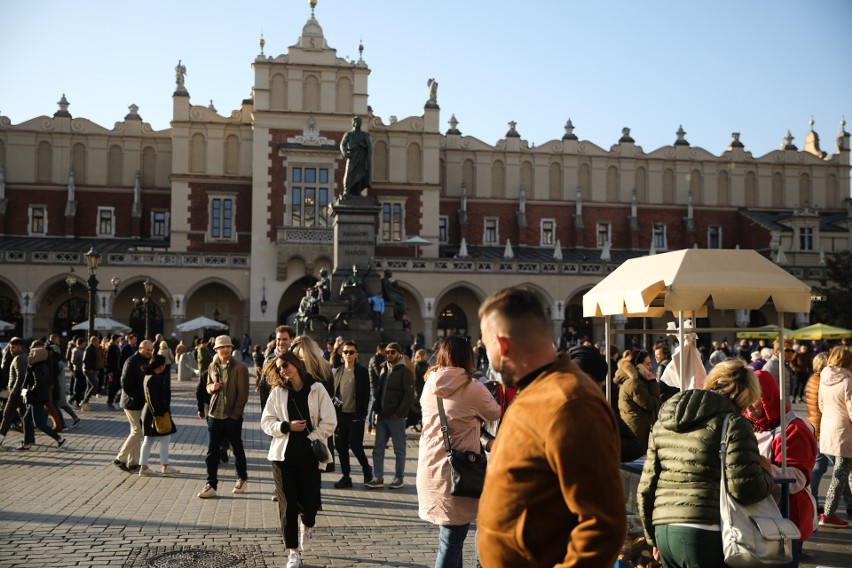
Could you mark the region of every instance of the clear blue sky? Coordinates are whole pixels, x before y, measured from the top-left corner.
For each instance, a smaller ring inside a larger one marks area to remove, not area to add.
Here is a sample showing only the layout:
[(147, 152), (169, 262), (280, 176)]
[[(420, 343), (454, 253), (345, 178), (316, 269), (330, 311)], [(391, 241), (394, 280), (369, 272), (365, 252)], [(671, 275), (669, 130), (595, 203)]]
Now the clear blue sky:
[[(331, 47), (341, 56), (356, 58), (359, 39), (364, 39), (364, 59), (371, 69), (368, 99), (375, 113), (384, 119), (422, 114), (427, 78), (437, 78), (442, 132), (454, 112), (462, 132), (492, 144), (504, 136), (512, 119), (523, 138), (537, 145), (562, 137), (566, 120), (571, 117), (579, 137), (607, 149), (617, 142), (625, 125), (646, 152), (671, 144), (681, 123), (690, 143), (718, 155), (726, 149), (732, 131), (740, 131), (747, 150), (759, 156), (778, 148), (788, 128), (801, 150), (811, 115), (825, 151), (832, 153), (841, 116), (852, 120), (852, 0), (771, 1), (715, 0), (709, 2), (612, 0), (607, 2), (556, 0), (534, 2), (467, 0), (396, 1), (386, 0), (319, 0), (315, 14)], [(108, 128), (124, 117), (130, 104), (138, 104), (139, 114), (157, 130), (169, 128), (175, 65), (180, 58), (187, 67), (186, 85), (193, 103), (207, 105), (211, 99), (220, 113), (227, 115), (250, 95), (253, 81), (251, 64), (259, 50), (257, 41), (263, 31), (268, 56), (282, 54), (296, 41), (311, 11), (306, 0), (256, 0), (251, 3), (185, 0), (108, 1), (2, 0), (0, 4), (0, 112), (15, 124), (57, 111), (56, 103), (65, 92), (73, 117), (85, 117)]]

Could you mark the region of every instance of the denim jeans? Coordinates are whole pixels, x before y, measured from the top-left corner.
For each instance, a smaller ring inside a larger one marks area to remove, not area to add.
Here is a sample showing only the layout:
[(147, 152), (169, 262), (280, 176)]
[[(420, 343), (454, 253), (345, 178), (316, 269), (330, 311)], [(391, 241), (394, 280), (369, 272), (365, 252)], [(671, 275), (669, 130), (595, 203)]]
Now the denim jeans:
[(404, 472), (406, 453), (405, 422), (405, 418), (379, 417), (376, 426), (375, 444), (372, 452), (374, 474), (375, 478), (383, 478), (385, 449), (389, 438), (392, 442), (395, 459), (395, 477), (404, 478)]
[(28, 404), (27, 410), (23, 418), (24, 440), (26, 444), (31, 444), (35, 443), (34, 427), (37, 427), (56, 441), (61, 439), (60, 435), (48, 424), (48, 413), (42, 403)]
[[(814, 467), (812, 471), (811, 491), (818, 504), (819, 502), (819, 487), (821, 479), (826, 472), (829, 464), (835, 465), (835, 456), (818, 453)], [(848, 486), (844, 484), (843, 493), (843, 499), (847, 507), (852, 507), (852, 495)]]
[(247, 462), (241, 435), (243, 419), (234, 419), (230, 418), (216, 419), (208, 416), (208, 448), (206, 460), (207, 481), (214, 489), (218, 488), (218, 471), (220, 460), (220, 451), (223, 441), (227, 441), (233, 450), (234, 460), (237, 476), (243, 480), (247, 480)]
[(439, 525), (439, 545), (438, 552), (435, 563), (435, 568), (463, 568), (463, 552), (464, 542), (468, 532), (470, 523), (462, 525)]

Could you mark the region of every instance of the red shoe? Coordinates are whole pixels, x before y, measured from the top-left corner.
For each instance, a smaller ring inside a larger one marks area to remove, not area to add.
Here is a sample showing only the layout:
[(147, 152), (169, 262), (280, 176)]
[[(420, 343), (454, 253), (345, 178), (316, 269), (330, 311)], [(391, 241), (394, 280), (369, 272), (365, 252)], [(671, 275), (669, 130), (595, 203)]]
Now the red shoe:
[(848, 527), (849, 523), (841, 519), (835, 515), (828, 517), (821, 513), (819, 522), (819, 526), (822, 526), (834, 528), (843, 528)]

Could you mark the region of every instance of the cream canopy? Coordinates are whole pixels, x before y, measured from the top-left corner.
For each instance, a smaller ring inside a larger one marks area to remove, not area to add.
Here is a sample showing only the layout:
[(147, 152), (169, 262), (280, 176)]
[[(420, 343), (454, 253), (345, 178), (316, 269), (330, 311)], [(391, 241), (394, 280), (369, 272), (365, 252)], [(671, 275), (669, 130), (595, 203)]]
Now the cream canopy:
[(771, 299), (777, 312), (809, 312), (811, 302), (811, 288), (754, 250), (736, 249), (687, 249), (628, 260), (583, 296), (584, 317), (597, 317), (609, 315), (624, 315), (630, 317), (661, 317), (665, 311), (678, 312), (696, 312), (697, 317), (704, 314), (709, 299), (715, 309), (758, 309)]

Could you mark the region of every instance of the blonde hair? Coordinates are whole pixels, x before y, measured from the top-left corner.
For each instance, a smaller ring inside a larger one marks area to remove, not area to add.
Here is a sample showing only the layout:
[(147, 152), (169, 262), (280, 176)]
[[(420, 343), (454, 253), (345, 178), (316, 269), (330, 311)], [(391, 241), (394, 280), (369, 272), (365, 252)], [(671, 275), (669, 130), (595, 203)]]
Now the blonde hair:
[(761, 389), (757, 378), (752, 368), (747, 365), (742, 359), (734, 358), (719, 363), (715, 365), (705, 380), (705, 388), (729, 398), (738, 411), (742, 412), (750, 405), (760, 399)]
[(827, 365), (847, 369), (852, 369), (852, 351), (847, 346), (839, 345), (831, 349), (828, 356)]
[(819, 375), (823, 368), (827, 367), (828, 354), (824, 352), (821, 352), (814, 356), (812, 363), (812, 369), (814, 374)]
[(414, 357), (414, 361), (417, 362), (428, 362), (428, 354), (426, 350), (424, 349), (419, 349), (415, 352)]
[(321, 352), (314, 340), (307, 336), (301, 336), (299, 344), (293, 347), (292, 351), (303, 363), (306, 371), (316, 379), (325, 382), (333, 381), (333, 377), (330, 365), (326, 360), (317, 355), (317, 351)]

